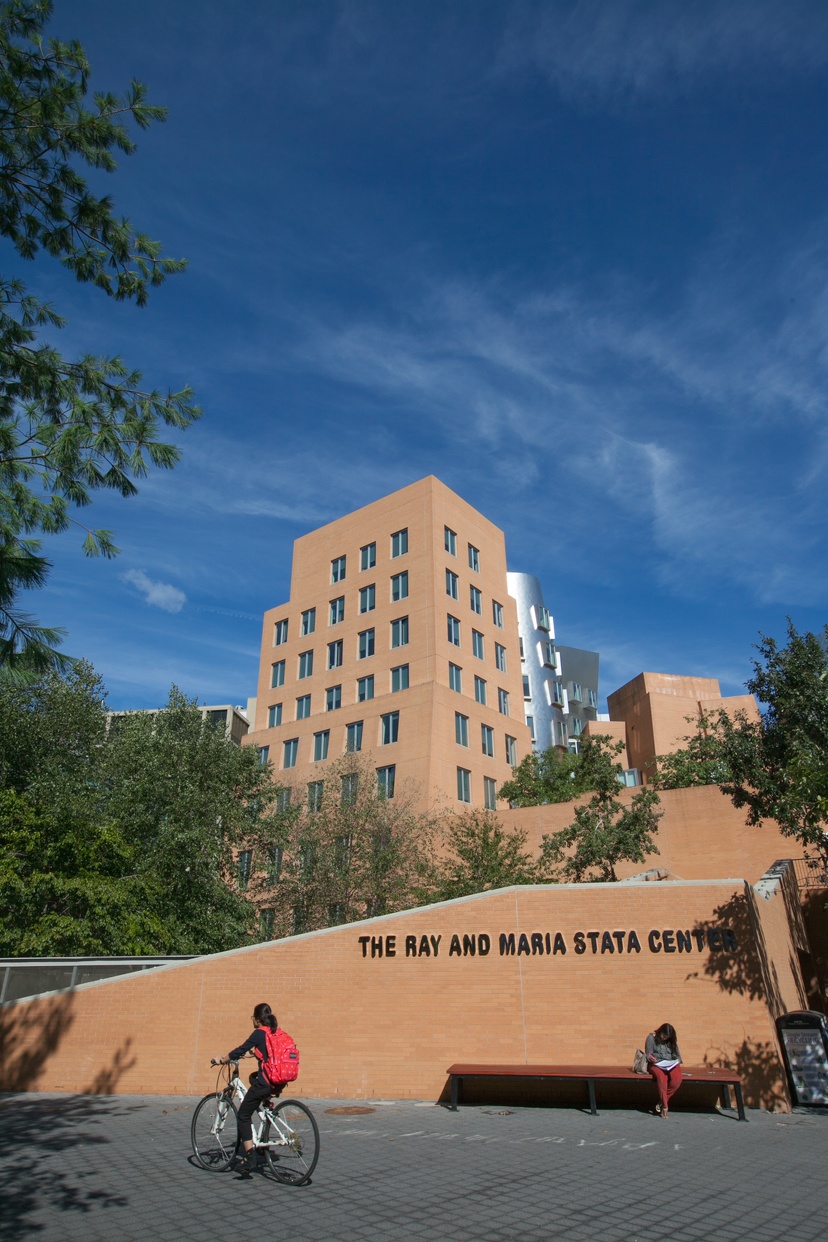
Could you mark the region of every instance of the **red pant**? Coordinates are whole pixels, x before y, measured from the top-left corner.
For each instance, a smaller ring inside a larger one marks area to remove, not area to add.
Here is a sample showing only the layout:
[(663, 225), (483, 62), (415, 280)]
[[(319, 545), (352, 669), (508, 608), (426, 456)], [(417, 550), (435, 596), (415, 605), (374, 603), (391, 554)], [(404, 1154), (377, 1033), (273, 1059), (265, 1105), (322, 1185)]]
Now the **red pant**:
[(682, 1079), (681, 1064), (670, 1071), (666, 1071), (651, 1063), (648, 1071), (654, 1079), (658, 1088), (662, 1109), (667, 1111), (669, 1101), (681, 1085)]

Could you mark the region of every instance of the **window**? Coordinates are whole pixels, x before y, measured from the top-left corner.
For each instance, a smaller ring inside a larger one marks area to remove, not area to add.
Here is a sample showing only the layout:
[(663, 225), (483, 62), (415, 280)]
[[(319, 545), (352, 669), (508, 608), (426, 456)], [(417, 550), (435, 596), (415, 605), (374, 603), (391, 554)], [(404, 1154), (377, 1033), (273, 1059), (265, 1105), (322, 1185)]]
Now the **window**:
[(268, 727), (273, 728), (281, 725), (282, 719), (282, 703), (279, 704), (271, 705), (268, 710)]
[(451, 690), (462, 693), (462, 669), (453, 663), (449, 663), (449, 686)]
[(315, 607), (302, 612), (301, 631), (302, 636), (307, 636), (315, 633), (316, 619), (316, 609)]
[(455, 735), (456, 743), (466, 747), (469, 745), (468, 736), (468, 717), (456, 711), (455, 716)]
[(529, 729), (532, 743), (536, 742), (535, 726), (534, 715), (526, 714), (526, 723)]
[(357, 698), (359, 702), (367, 701), (374, 698), (374, 675), (369, 675), (359, 679), (357, 683)]
[(343, 555), (332, 560), (331, 565), (331, 583), (337, 583), (343, 581), (346, 576), (346, 557)]
[(488, 777), (484, 777), (484, 805), (486, 809), (492, 810), (496, 810), (497, 806), (497, 785), (495, 779)]
[(237, 860), (237, 868), (238, 888), (243, 891), (247, 888), (250, 877), (252, 865), (252, 850), (243, 850), (239, 852)]
[(375, 630), (373, 628), (359, 633), (358, 638), (358, 658), (363, 659), (373, 656), (375, 652)]
[(531, 695), (530, 684), (528, 675), (522, 675), (523, 696), (525, 700), (531, 699)]
[(284, 742), (283, 753), (283, 768), (287, 769), (292, 768), (296, 765), (298, 752), (298, 739), (294, 738)]
[(271, 688), (277, 688), (284, 685), (285, 675), (285, 661), (282, 660), (272, 665), (271, 674)]
[(381, 744), (385, 745), (394, 743), (398, 741), (399, 731), (399, 712), (395, 711), (381, 716)]
[(469, 567), (474, 571), (479, 572), (479, 550), (470, 543), (468, 545), (468, 559)]
[(510, 714), (509, 707), (509, 695), (507, 691), (499, 687), (498, 692), (498, 706), (500, 713), (507, 716)]
[(492, 603), (494, 624), (499, 628), (504, 628), (503, 610), (502, 605), (493, 599)]
[(307, 694), (296, 699), (296, 714), (295, 718), (298, 720), (308, 718), (311, 713), (311, 695)]
[(589, 687), (586, 692), (587, 700), (587, 705), (592, 708), (597, 708), (597, 692)]
[(458, 576), (447, 568), (445, 572), (446, 590), (447, 595), (456, 600), (458, 599)]
[(266, 766), (269, 761), (269, 746), (258, 746), (258, 755), (259, 761), (262, 766)]
[(349, 773), (341, 776), (341, 805), (345, 807), (353, 805), (356, 801), (358, 790), (358, 783), (359, 777), (358, 773)]
[(557, 665), (556, 650), (554, 644), (549, 640), (545, 640), (538, 644), (538, 648), (540, 657), (540, 662), (553, 669), (556, 669)]
[(288, 639), (288, 619), (276, 621), (274, 631), (274, 646), (284, 644)]
[(363, 572), (376, 566), (376, 543), (374, 542), (364, 546), (360, 550), (360, 568)]
[(551, 631), (551, 625), (550, 616), (548, 610), (542, 605), (534, 604), (532, 607), (533, 620), (537, 629), (542, 629), (547, 631)]
[(393, 799), (395, 786), (395, 765), (390, 765), (377, 769), (377, 795), (386, 799)]
[(408, 644), (409, 640), (409, 621), (407, 616), (395, 620), (391, 622), (391, 648), (398, 648)]
[(326, 711), (332, 711), (341, 708), (341, 685), (335, 685), (327, 689), (326, 694)]
[(393, 602), (397, 602), (408, 597), (409, 593), (408, 570), (394, 575), (391, 579), (391, 597)]
[(359, 592), (359, 613), (365, 613), (375, 609), (376, 592), (375, 583), (371, 585), (361, 588)]
[(507, 671), (506, 654), (506, 648), (500, 644), (495, 643), (495, 663), (497, 670), (505, 673)]
[(447, 634), (449, 643), (459, 647), (461, 645), (460, 628), (460, 620), (449, 614), (447, 617)]
[(392, 534), (391, 539), (391, 558), (396, 558), (408, 552), (408, 530), (406, 528)]
[(572, 733), (577, 737), (583, 732), (583, 723), (579, 717), (575, 716), (571, 718)]
[(574, 701), (580, 703), (582, 700), (582, 689), (580, 684), (574, 681), (569, 683), (570, 687), (569, 692), (569, 698)]
[(328, 729), (314, 734), (314, 753), (313, 757), (315, 762), (327, 760), (328, 755), (330, 733)]
[(471, 610), (478, 614), (482, 614), (482, 596), (480, 590), (474, 586), (470, 586), (470, 604)]
[(271, 908), (260, 910), (259, 925), (259, 936), (261, 940), (268, 940), (272, 937), (274, 922), (274, 910)]
[(341, 667), (343, 662), (343, 640), (338, 640), (328, 644), (328, 669)]
[(519, 637), (519, 645), (520, 657), (522, 661), (525, 659), (524, 646), (524, 642), (522, 637)]
[(488, 757), (494, 757), (494, 729), (482, 723), (481, 728), (481, 733), (482, 753)]
[(391, 669), (391, 690), (394, 692), (405, 690), (409, 688), (409, 665), (405, 664)]
[(513, 767), (517, 766), (517, 739), (509, 735), (505, 735), (505, 746), (507, 763)]
[(474, 680), (475, 690), (475, 701), (482, 705), (486, 705), (487, 701), (487, 684), (485, 679), (475, 676)]
[(466, 803), (471, 803), (471, 772), (458, 766), (457, 771), (457, 796), (459, 801)]
[(282, 866), (283, 852), (282, 847), (274, 846), (269, 849), (268, 862), (267, 878), (269, 882), (274, 883), (278, 882), (280, 878)]
[(361, 751), (362, 747), (363, 731), (363, 722), (359, 721), (346, 725), (346, 752), (353, 753)]
[(308, 783), (308, 812), (316, 812), (320, 810), (322, 805), (324, 786), (324, 782), (320, 780)]
[(556, 727), (558, 739), (558, 743), (561, 747), (568, 748), (568, 737), (566, 721), (562, 720), (556, 723)]
[(345, 597), (341, 596), (330, 601), (330, 619), (329, 624), (334, 625), (343, 621), (345, 616)]
[(291, 790), (288, 788), (278, 789), (276, 796), (275, 804), (277, 812), (284, 813), (288, 808), (291, 801)]
[(483, 634), (473, 629), (472, 632), (472, 650), (475, 657), (480, 659), (484, 659), (484, 638)]
[(299, 661), (298, 678), (303, 679), (312, 675), (313, 669), (313, 651), (307, 651), (299, 655)]
[(553, 680), (551, 683), (552, 690), (551, 691), (553, 702), (561, 707), (564, 702), (564, 692), (560, 682)]

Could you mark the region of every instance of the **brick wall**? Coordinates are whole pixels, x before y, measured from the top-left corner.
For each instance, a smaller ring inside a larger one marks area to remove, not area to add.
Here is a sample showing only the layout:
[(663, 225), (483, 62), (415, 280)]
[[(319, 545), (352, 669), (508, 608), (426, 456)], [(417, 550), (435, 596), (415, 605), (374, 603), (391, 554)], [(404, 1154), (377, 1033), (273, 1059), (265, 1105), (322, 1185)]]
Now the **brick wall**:
[[(628, 1063), (648, 1031), (666, 1020), (676, 1025), (686, 1063), (738, 1063), (748, 1076), (748, 1102), (778, 1105), (785, 1101), (769, 1001), (767, 980), (773, 970), (785, 1007), (798, 1007), (795, 964), (788, 978), (783, 964), (795, 962), (782, 899), (773, 895), (757, 922), (751, 890), (738, 881), (659, 884), (552, 886), (499, 891), (107, 981), (0, 1010), (3, 1050), (1, 1087), (11, 1089), (197, 1094), (212, 1088), (210, 1056), (225, 1053), (248, 1035), (253, 1004), (266, 999), (300, 1045), (304, 1065), (297, 1089), (306, 1097), (437, 1099), (446, 1086), (445, 1068), (455, 1060)], [(500, 935), (514, 936), (515, 953), (500, 954)], [(480, 935), (489, 936), (490, 951), (481, 955)]]

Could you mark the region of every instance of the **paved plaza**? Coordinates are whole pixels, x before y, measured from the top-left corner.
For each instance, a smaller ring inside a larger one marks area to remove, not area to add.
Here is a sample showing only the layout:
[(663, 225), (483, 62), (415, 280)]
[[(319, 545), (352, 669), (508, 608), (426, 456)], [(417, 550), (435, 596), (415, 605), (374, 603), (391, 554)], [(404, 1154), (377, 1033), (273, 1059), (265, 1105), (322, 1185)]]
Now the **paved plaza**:
[(575, 1109), (473, 1105), (453, 1114), (442, 1106), (409, 1102), (357, 1102), (374, 1111), (360, 1115), (326, 1112), (349, 1102), (310, 1100), (321, 1129), (321, 1156), (311, 1184), (297, 1189), (280, 1185), (263, 1176), (205, 1173), (191, 1159), (190, 1123), (196, 1101), (188, 1097), (9, 1095), (0, 1097), (0, 1238), (111, 1240), (279, 1238), (319, 1240), (394, 1239), (569, 1239), (587, 1242), (698, 1242), (702, 1239), (800, 1242), (825, 1238), (828, 1209), (828, 1115), (815, 1111), (778, 1115), (749, 1111), (747, 1125), (719, 1112), (676, 1112), (667, 1122), (636, 1109), (604, 1111), (597, 1118)]

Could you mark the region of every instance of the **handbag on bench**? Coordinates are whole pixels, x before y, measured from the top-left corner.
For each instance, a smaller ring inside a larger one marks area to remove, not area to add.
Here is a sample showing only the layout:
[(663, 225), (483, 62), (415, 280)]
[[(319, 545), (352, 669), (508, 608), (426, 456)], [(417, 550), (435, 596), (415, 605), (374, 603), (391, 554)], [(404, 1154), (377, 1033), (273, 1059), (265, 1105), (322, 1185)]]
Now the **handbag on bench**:
[(640, 1049), (636, 1049), (632, 1067), (634, 1073), (641, 1074), (648, 1074), (648, 1062), (645, 1052)]

